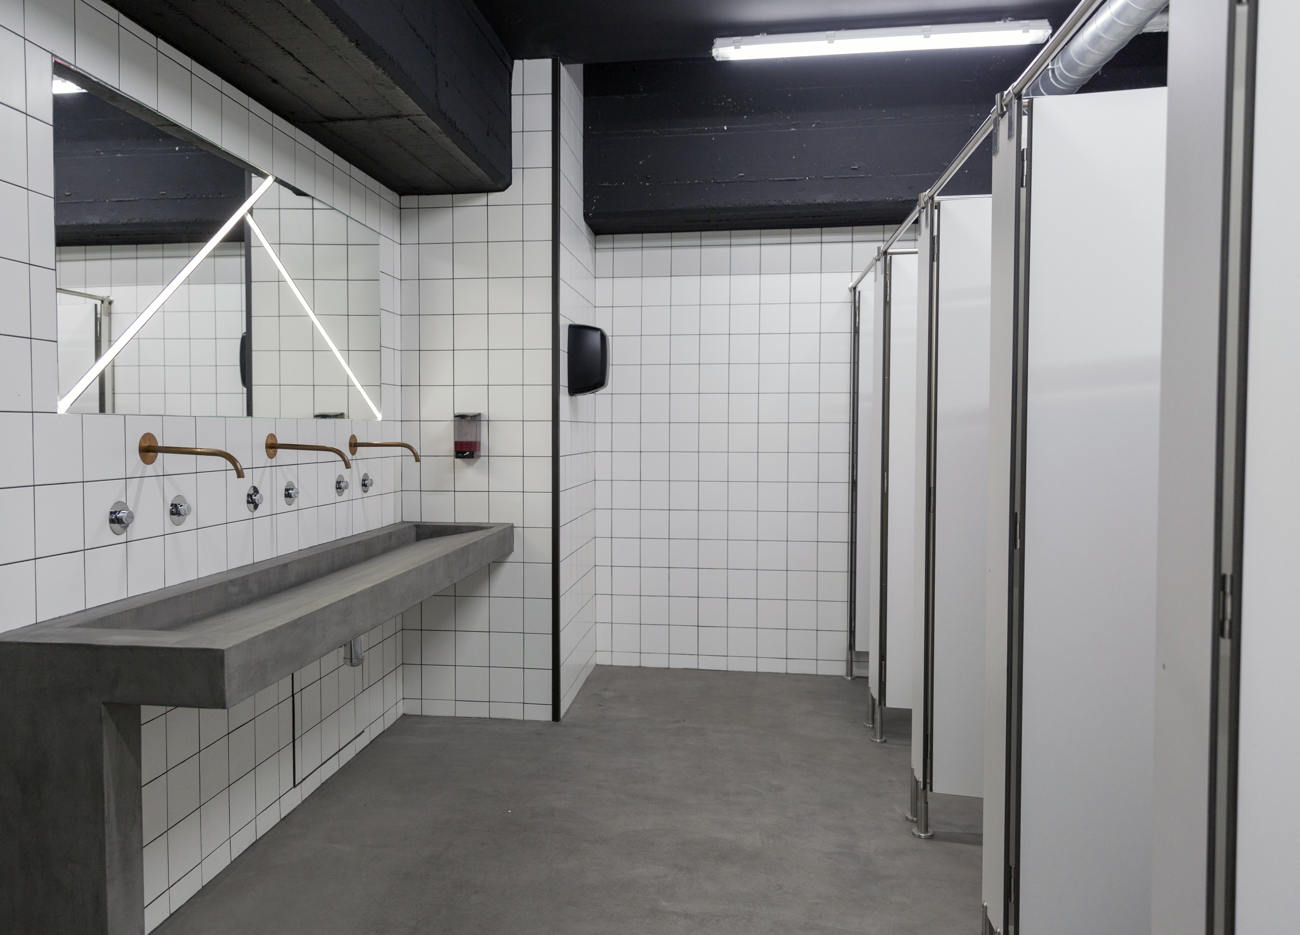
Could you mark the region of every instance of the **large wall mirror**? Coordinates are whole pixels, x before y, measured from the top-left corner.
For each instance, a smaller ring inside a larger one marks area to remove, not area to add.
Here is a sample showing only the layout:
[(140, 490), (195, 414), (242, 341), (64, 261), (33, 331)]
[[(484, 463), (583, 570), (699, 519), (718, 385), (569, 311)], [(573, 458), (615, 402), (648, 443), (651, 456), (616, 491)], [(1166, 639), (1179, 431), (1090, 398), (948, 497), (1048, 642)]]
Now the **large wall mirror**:
[(203, 141), (158, 113), (56, 62), (53, 93), (59, 412), (380, 419), (379, 241), (376, 231)]

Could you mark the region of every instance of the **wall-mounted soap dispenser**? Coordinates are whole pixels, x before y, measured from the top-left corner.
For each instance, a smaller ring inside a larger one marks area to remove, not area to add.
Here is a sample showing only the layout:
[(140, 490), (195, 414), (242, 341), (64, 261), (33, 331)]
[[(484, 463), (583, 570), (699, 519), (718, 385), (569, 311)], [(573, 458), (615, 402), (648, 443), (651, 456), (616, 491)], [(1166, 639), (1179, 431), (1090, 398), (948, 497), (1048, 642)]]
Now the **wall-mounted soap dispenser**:
[(596, 392), (607, 385), (609, 362), (608, 338), (603, 330), (594, 326), (569, 323), (567, 352), (568, 362), (568, 394), (573, 396)]
[(455, 413), (454, 418), (454, 454), (456, 459), (477, 459), (481, 452), (481, 413)]

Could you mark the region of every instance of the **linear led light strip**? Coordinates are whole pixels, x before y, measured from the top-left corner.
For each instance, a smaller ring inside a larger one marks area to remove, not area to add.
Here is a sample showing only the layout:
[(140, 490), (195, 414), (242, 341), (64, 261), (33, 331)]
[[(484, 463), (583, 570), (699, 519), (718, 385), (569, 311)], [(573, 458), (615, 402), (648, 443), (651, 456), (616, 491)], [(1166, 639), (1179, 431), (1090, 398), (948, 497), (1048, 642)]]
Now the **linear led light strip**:
[(807, 57), (812, 56), (974, 48), (1042, 44), (1051, 34), (1051, 25), (1045, 20), (1032, 20), (830, 31), (814, 33), (779, 34), (715, 39), (712, 51), (713, 57), (720, 61)]
[(227, 235), (240, 220), (245, 218), (254, 205), (276, 180), (269, 175), (240, 207), (217, 231), (123, 332), (108, 349), (57, 403), (57, 413), (66, 413), (76, 401), (103, 372), (127, 344), (131, 342), (153, 316)]
[(248, 216), (245, 220), (261, 246), (265, 249), (279, 273), (318, 332), (335, 356), (350, 380), (374, 414), (376, 420), (382, 420), (381, 414), (351, 369), (346, 360), (319, 320), (294, 281), (252, 217)]

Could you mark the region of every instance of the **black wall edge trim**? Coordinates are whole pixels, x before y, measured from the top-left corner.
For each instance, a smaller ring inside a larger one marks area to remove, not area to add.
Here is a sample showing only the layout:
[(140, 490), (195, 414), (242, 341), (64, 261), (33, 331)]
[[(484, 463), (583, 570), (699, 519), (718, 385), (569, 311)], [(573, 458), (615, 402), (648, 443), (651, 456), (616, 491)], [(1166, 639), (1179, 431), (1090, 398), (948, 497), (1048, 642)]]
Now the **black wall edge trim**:
[(552, 127), (551, 154), (552, 163), (551, 194), (552, 201), (551, 262), (552, 326), (552, 479), (551, 580), (552, 644), (551, 648), (552, 688), (552, 722), (561, 721), (562, 694), (561, 685), (561, 576), (560, 533), (561, 525), (560, 416), (561, 394), (560, 345), (561, 330), (560, 326), (561, 140), (562, 111), (561, 94), (562, 67), (558, 59), (552, 59), (551, 76), (551, 105)]

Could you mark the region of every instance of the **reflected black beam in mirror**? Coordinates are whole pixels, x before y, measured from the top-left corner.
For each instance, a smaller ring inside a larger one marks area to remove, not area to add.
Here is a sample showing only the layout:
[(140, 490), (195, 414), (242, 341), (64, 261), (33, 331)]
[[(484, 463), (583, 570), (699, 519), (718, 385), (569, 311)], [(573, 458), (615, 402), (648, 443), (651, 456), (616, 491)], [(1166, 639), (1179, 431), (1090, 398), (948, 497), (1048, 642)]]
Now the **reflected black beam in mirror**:
[[(247, 174), (242, 166), (148, 122), (101, 95), (97, 87), (78, 75), (74, 82), (86, 92), (53, 95), (56, 245), (61, 246), (203, 242), (224, 223), (246, 198)], [(236, 225), (226, 240), (239, 242), (245, 237), (243, 225)]]

